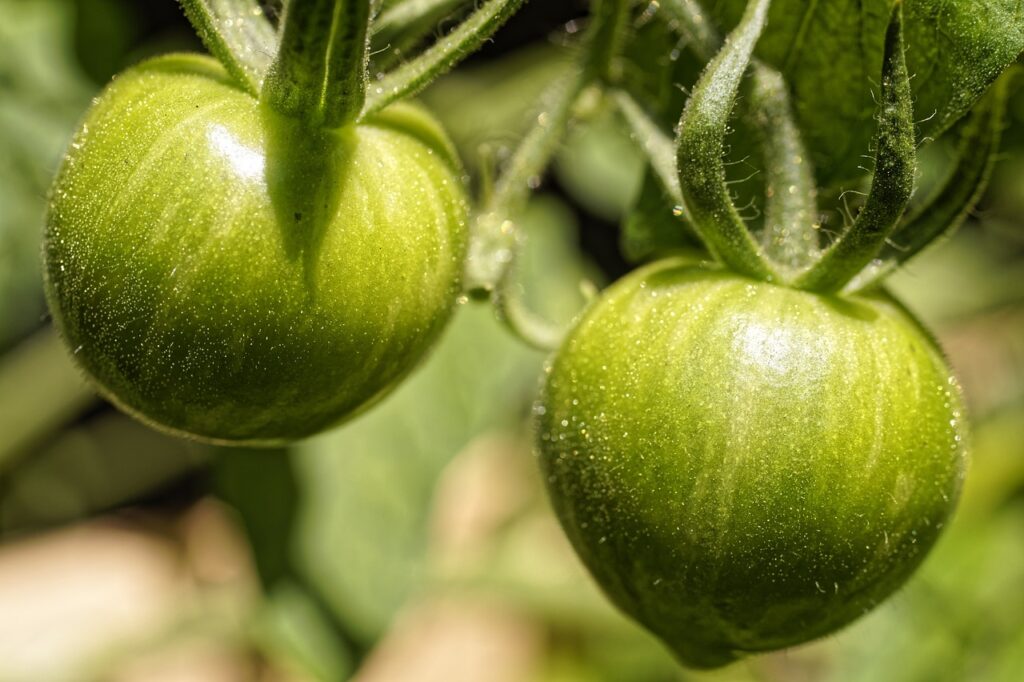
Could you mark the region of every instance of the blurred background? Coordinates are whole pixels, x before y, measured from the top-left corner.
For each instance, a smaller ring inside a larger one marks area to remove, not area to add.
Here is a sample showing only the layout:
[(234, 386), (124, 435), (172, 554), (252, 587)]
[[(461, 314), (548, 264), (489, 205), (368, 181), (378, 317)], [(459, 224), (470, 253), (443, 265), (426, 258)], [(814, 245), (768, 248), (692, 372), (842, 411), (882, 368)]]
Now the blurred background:
[[(614, 611), (588, 579), (562, 535), (541, 490), (530, 445), (529, 414), (544, 356), (515, 342), (485, 307), (467, 303), (426, 365), (382, 405), (343, 428), (283, 451), (220, 451), (157, 434), (111, 409), (84, 384), (50, 327), (41, 294), (39, 245), (48, 187), (67, 139), (92, 96), (118, 71), (154, 53), (202, 49), (173, 0), (0, 0), (0, 682), (301, 682), (321, 680), (487, 682), (972, 680), (1017, 682), (1024, 679), (1024, 91), (1012, 99), (1001, 164), (982, 205), (955, 238), (931, 249), (894, 278), (891, 288), (937, 332), (965, 386), (973, 424), (973, 458), (964, 499), (953, 524), (911, 584), (869, 616), (824, 641), (706, 673), (682, 671), (656, 641)], [(519, 220), (530, 237), (520, 276), (532, 306), (553, 320), (569, 320), (583, 303), (582, 281), (602, 285), (629, 270), (630, 230), (619, 229), (643, 184), (646, 165), (612, 107), (598, 98), (582, 112), (548, 178)], [(543, 87), (566, 68), (566, 36), (575, 32), (586, 2), (532, 2), (486, 49), (423, 96), (448, 126), (472, 175), (523, 134)], [(923, 163), (941, 165), (941, 145)]]

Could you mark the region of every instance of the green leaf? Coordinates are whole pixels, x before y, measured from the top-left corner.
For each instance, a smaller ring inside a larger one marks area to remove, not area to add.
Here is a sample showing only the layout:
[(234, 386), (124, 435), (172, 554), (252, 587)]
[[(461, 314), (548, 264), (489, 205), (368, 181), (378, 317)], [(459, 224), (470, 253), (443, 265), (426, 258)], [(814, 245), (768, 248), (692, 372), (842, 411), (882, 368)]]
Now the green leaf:
[(542, 355), (524, 349), (500, 327), (488, 308), (475, 306), (461, 310), (438, 351), (422, 369), (382, 405), (338, 431), (296, 447), (297, 481), (303, 493), (297, 536), (292, 539), (297, 552), (296, 562), (309, 582), (318, 589), (337, 616), (363, 641), (372, 641), (386, 629), (395, 612), (415, 590), (424, 573), (429, 514), (435, 480), (449, 460), (479, 431), (516, 415), (529, 401)]
[[(646, 162), (642, 150), (630, 139), (628, 131), (611, 106), (604, 106), (584, 122), (571, 128), (555, 160), (554, 170), (561, 185), (588, 210), (608, 220), (619, 220), (624, 214), (639, 189)], [(674, 146), (669, 142), (669, 157), (674, 168)]]
[(16, 464), (19, 459), (41, 444), (50, 434), (78, 416), (94, 401), (93, 389), (86, 382), (79, 369), (73, 365), (61, 340), (51, 328), (37, 333), (8, 353), (0, 357), (0, 435), (0, 476)]
[[(122, 414), (109, 409), (52, 436), (32, 451), (30, 456), (0, 478), (0, 535), (29, 533), (60, 524), (66, 524), (116, 508), (158, 490), (171, 482), (203, 467), (208, 459), (207, 449), (157, 432)], [(51, 396), (54, 400), (61, 401), (62, 396)]]
[[(755, 54), (784, 73), (792, 90), (797, 119), (811, 153), (819, 184), (827, 186), (846, 182), (861, 175), (862, 154), (868, 153), (874, 132), (874, 104), (892, 0), (774, 0), (767, 27)], [(992, 81), (1024, 51), (1024, 6), (1017, 0), (908, 0), (904, 3), (908, 69), (911, 76), (919, 139), (935, 138), (966, 114)], [(705, 5), (720, 26), (735, 26), (746, 4), (746, 0), (706, 0)]]
[(467, 65), (441, 78), (422, 94), (422, 99), (443, 124), (468, 167), (478, 170), (481, 162), (480, 148), (511, 146), (526, 133), (536, 116), (537, 101), (550, 83), (568, 76), (570, 67), (566, 53), (545, 45), (526, 48), (494, 61)]

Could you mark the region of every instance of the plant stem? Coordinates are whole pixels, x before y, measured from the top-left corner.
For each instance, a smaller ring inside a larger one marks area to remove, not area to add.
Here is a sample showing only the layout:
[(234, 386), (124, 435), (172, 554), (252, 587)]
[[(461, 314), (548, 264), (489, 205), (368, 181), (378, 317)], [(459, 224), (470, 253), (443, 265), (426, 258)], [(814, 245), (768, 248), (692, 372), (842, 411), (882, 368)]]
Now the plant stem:
[(627, 24), (630, 14), (630, 2), (626, 0), (594, 0), (592, 15), (592, 27), (588, 40), (584, 69), (588, 80), (603, 81), (615, 80), (613, 72), (616, 60), (620, 53), (624, 42)]
[(367, 39), (370, 10), (370, 0), (290, 0), (284, 13), (280, 48), (264, 82), (262, 97), (267, 104), (280, 113), (301, 120), (313, 128), (337, 128), (355, 121), (364, 104), (366, 95), (368, 46)]
[(523, 206), (545, 171), (569, 127), (574, 106), (583, 91), (592, 83), (610, 79), (629, 15), (629, 0), (597, 0), (594, 6), (591, 25), (584, 39), (584, 49), (577, 69), (567, 77), (557, 81), (544, 93), (535, 124), (523, 139), (499, 177), (489, 198), (477, 217), (466, 270), (466, 290), (476, 297), (489, 296), (499, 316), (513, 332), (531, 346), (548, 350), (556, 348), (566, 332), (533, 314), (522, 300), (522, 291), (513, 282), (510, 274), (520, 251), (522, 237), (512, 218)]
[(676, 151), (674, 142), (628, 93), (619, 89), (613, 94), (619, 108), (631, 129), (634, 137), (646, 153), (653, 170), (663, 188), (677, 205), (682, 205), (683, 200), (679, 177), (676, 167)]
[(277, 38), (273, 29), (256, 0), (180, 0), (186, 16), (207, 48), (224, 66), (233, 79), (254, 97), (259, 95), (266, 72), (277, 49)]
[(490, 0), (455, 29), (418, 57), (394, 70), (373, 84), (361, 116), (369, 116), (397, 100), (414, 95), (478, 49), (487, 40), (520, 8), (525, 0)]
[(535, 126), (528, 132), (499, 176), (489, 200), (478, 213), (467, 265), (466, 288), (472, 295), (481, 296), (492, 292), (503, 279), (514, 257), (518, 231), (510, 218), (520, 210), (546, 168), (564, 136), (569, 124), (574, 104), (588, 81), (582, 68), (565, 78), (557, 81), (545, 92)]
[(886, 36), (880, 101), (878, 108), (878, 127), (875, 140), (875, 170), (866, 204), (852, 225), (827, 249), (819, 260), (794, 281), (798, 287), (823, 293), (834, 293), (839, 291), (877, 256), (897, 225), (912, 194), (916, 167), (916, 153), (911, 90), (904, 52), (901, 2), (896, 2)]
[(684, 201), (691, 223), (712, 254), (721, 262), (736, 272), (767, 281), (777, 281), (779, 277), (739, 215), (729, 193), (725, 172), (724, 140), (740, 83), (765, 23), (770, 0), (751, 0), (742, 20), (700, 78), (683, 112), (677, 143), (677, 162)]

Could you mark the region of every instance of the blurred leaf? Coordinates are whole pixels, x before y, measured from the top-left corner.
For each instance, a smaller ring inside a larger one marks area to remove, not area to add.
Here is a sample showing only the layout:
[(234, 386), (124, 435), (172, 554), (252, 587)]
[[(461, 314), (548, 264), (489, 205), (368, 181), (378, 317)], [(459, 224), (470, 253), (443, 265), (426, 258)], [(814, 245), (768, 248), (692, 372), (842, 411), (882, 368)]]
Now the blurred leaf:
[(681, 209), (667, 195), (652, 170), (648, 168), (645, 174), (641, 189), (623, 223), (621, 235), (621, 249), (627, 260), (635, 264), (682, 252), (700, 251), (704, 248), (692, 234), (692, 230), (674, 213)]
[[(592, 284), (598, 287), (603, 283), (598, 269), (581, 263), (577, 239), (578, 226), (574, 212), (566, 203), (551, 195), (536, 195), (515, 220), (525, 237), (525, 247), (517, 262), (516, 277), (523, 286), (527, 308), (558, 326), (568, 325), (580, 312), (587, 301), (582, 288)], [(551, 280), (551, 273), (559, 273), (559, 281), (555, 284)]]
[(887, 286), (930, 324), (937, 325), (1002, 305), (1021, 301), (1024, 278), (1024, 261), (1007, 256), (1005, 243), (968, 226), (951, 239), (933, 246), (902, 267), (887, 280)]
[[(758, 45), (757, 55), (784, 73), (792, 88), (795, 111), (822, 185), (831, 185), (860, 176), (861, 155), (868, 153), (875, 129), (873, 92), (881, 73), (882, 46), (892, 0), (835, 0), (831, 2), (776, 0), (772, 6), (767, 28)], [(915, 0), (905, 2), (907, 58), (914, 94), (914, 103), (920, 138), (937, 137), (965, 114), (995, 78), (1024, 51), (1024, 9), (1017, 0)], [(718, 0), (703, 3), (721, 26), (735, 26), (747, 0)]]
[(284, 580), (271, 589), (257, 626), (257, 635), (272, 658), (283, 664), (286, 669), (294, 669), (313, 678), (322, 682), (335, 682), (349, 678), (355, 664), (344, 643), (339, 641), (328, 617), (302, 587)]
[(422, 98), (444, 125), (468, 167), (475, 170), (480, 162), (480, 150), (483, 145), (512, 148), (528, 129), (542, 93), (548, 85), (565, 74), (569, 66), (567, 55), (549, 46), (527, 48), (494, 62), (461, 68), (443, 77), (422, 94)]
[(61, 340), (51, 328), (37, 333), (7, 354), (0, 357), (0, 435), (0, 476), (33, 448), (78, 415), (95, 400), (92, 387), (88, 385), (80, 370), (74, 366)]
[(70, 2), (57, 0), (0, 0), (0, 127), (0, 350), (38, 323), (43, 308), (40, 281), (39, 250), (46, 196), (52, 174), (75, 121), (87, 103), (92, 88), (75, 66), (71, 52), (72, 15)]
[(205, 448), (161, 434), (124, 415), (108, 410), (61, 434), (0, 480), (0, 534), (22, 533), (58, 524), (67, 523), (117, 507), (147, 494), (203, 465), (205, 461)]
[(576, 200), (590, 211), (608, 220), (617, 220), (624, 215), (640, 188), (646, 165), (646, 156), (631, 138), (628, 130), (618, 116), (616, 109), (608, 99), (597, 114), (573, 128), (556, 160), (555, 168), (560, 181)]
[(539, 354), (523, 349), (499, 326), (486, 306), (461, 309), (439, 348), (425, 366), (383, 404), (340, 430), (297, 447), (296, 469), (304, 494), (298, 530), (296, 562), (341, 618), (365, 641), (373, 641), (387, 626), (390, 619), (420, 581), (426, 545), (426, 515), (436, 478), (447, 462), (475, 434), (494, 424), (515, 419), (530, 401), (540, 362)]

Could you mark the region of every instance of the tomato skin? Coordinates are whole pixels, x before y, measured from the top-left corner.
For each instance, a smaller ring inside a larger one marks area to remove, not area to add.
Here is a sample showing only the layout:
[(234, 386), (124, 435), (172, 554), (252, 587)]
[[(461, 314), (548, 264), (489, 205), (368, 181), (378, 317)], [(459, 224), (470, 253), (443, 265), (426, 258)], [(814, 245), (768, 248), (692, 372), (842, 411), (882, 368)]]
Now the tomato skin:
[(685, 665), (710, 669), (750, 653), (787, 647), (831, 633), (866, 612), (898, 588), (922, 560), (954, 508), (964, 473), (966, 456), (959, 390), (934, 342), (907, 311), (883, 293), (840, 299), (779, 287), (682, 260), (665, 260), (626, 276), (591, 307), (553, 359), (535, 412), (540, 462), (553, 505), (573, 545), (601, 587), (618, 606), (661, 638)]
[(216, 442), (273, 444), (311, 435), (357, 413), (383, 396), (414, 368), (448, 321), (458, 295), (466, 245), (467, 204), (459, 163), (439, 126), (418, 108), (399, 104), (359, 126), (313, 135), (272, 114), (232, 84), (218, 63), (201, 56), (174, 55), (149, 61), (122, 74), (97, 99), (72, 142), (52, 191), (44, 248), (47, 297), (55, 322), (79, 363), (112, 401), (149, 423), (175, 433)]

